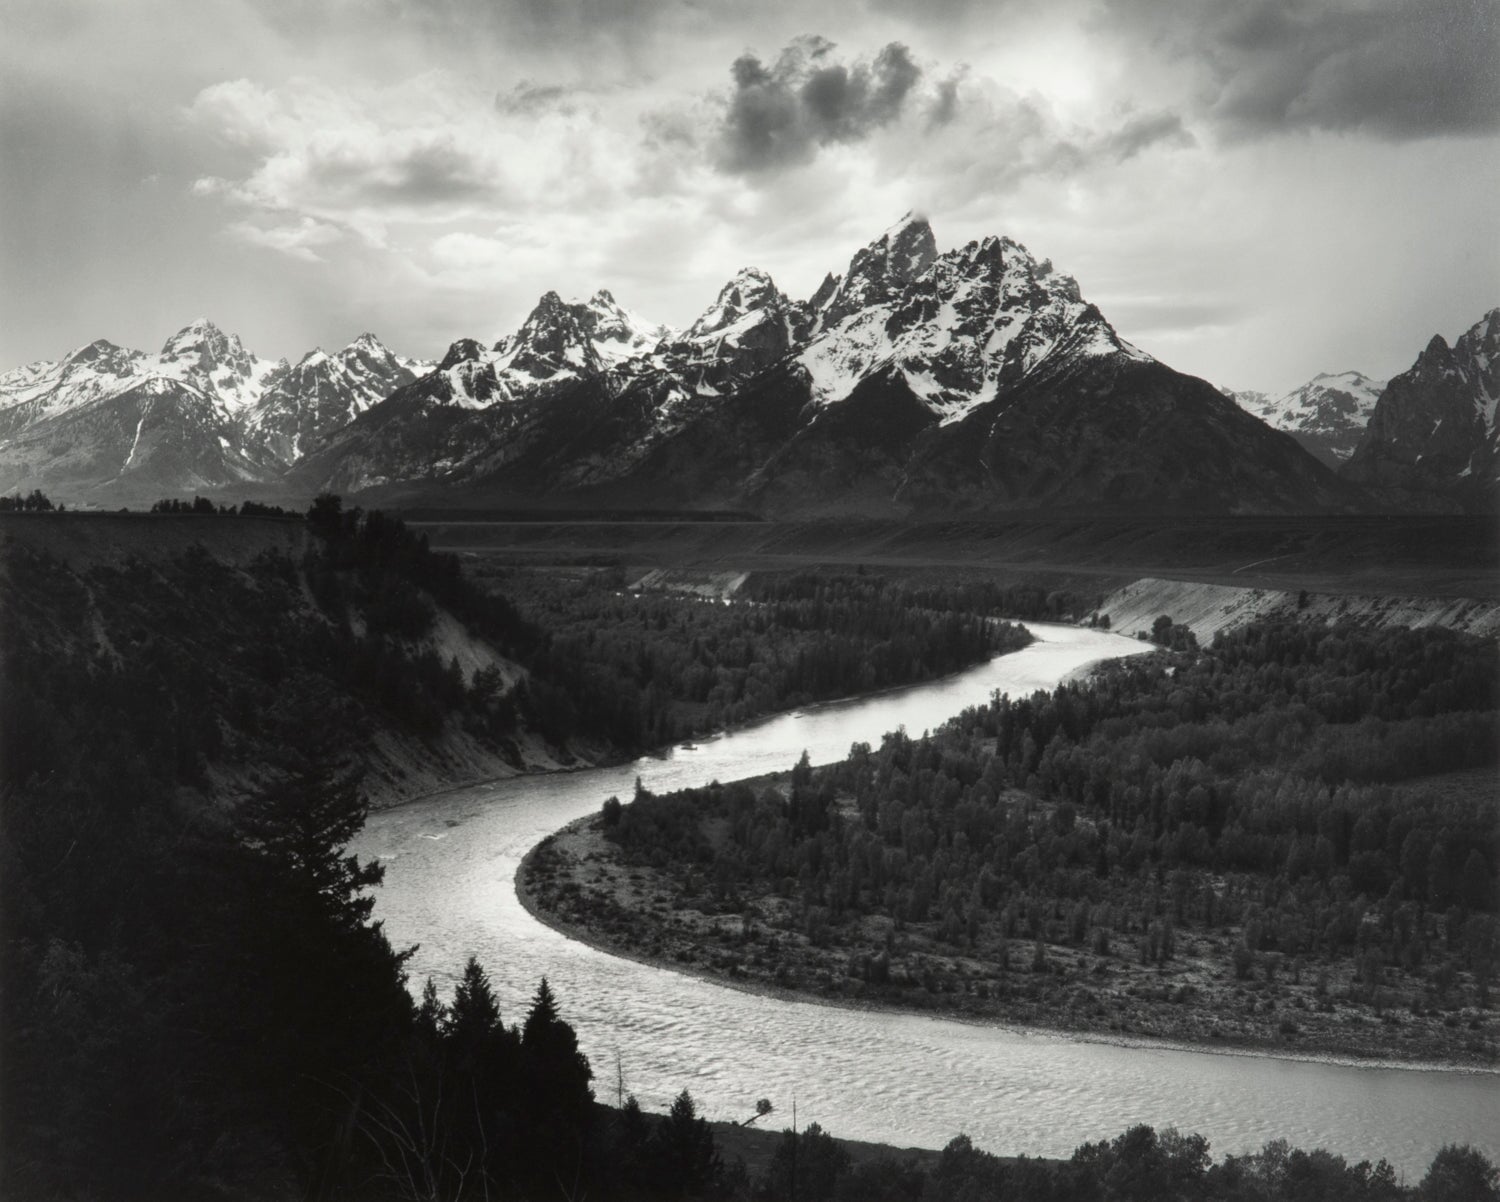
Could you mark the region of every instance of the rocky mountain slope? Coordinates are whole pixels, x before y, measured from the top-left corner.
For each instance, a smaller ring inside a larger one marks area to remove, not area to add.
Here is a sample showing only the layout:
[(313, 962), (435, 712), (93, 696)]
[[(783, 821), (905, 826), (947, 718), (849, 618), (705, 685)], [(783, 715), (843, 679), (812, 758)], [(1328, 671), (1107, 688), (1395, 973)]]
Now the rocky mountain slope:
[(459, 338), (437, 365), (415, 371), (367, 335), (334, 356), (315, 351), (295, 366), (259, 361), (208, 323), (194, 323), (153, 359), (104, 344), (0, 378), (0, 488), (64, 485), (89, 497), (133, 483), (155, 492), (272, 482), (290, 497), (326, 490), (432, 503), (751, 507), (771, 515), (982, 513), (1064, 507), (1239, 512), (1342, 510), (1361, 505), (1362, 493), (1202, 381), (1174, 371), (1124, 340), (1072, 279), (1009, 238), (989, 237), (941, 253), (927, 220), (910, 215), (856, 253), (805, 302), (788, 297), (765, 272), (748, 267), (728, 282), (701, 316), (681, 332), (650, 323), (622, 307), (606, 290), (572, 304), (549, 291), (516, 331), (491, 345)]
[[(1173, 371), (1123, 340), (1072, 279), (1009, 238), (990, 237), (941, 254), (926, 220), (911, 215), (854, 255), (845, 273), (830, 276), (807, 303), (788, 299), (762, 271), (743, 270), (684, 334), (664, 337), (648, 352), (607, 364), (580, 318), (580, 309), (545, 296), (518, 333), (488, 352), (470, 339), (454, 344), (437, 371), (410, 384), (333, 434), (294, 467), (290, 478), (304, 490), (385, 488), (400, 496), (514, 502), (755, 507), (770, 514), (976, 512), (1062, 506), (1203, 507), (1220, 512), (1341, 508), (1357, 503), (1356, 491), (1202, 381)], [(526, 387), (516, 387), (517, 362), (526, 364)]]
[(172, 336), (156, 356), (98, 340), (54, 362), (37, 362), (0, 375), (0, 492), (39, 487), (79, 500), (144, 497), (276, 479), (309, 443), (427, 370), (428, 365), (398, 358), (369, 333), (332, 355), (316, 349), (296, 364), (259, 358), (211, 322), (200, 318)]
[(1274, 428), (1288, 432), (1306, 449), (1329, 467), (1336, 469), (1351, 456), (1363, 434), (1376, 402), (1385, 386), (1385, 381), (1373, 380), (1356, 370), (1337, 373), (1321, 373), (1299, 387), (1274, 398), (1260, 392), (1225, 392), (1244, 408)]
[(1340, 475), (1376, 494), (1382, 504), (1391, 509), (1444, 509), (1491, 513), (1500, 502), (1500, 434), (1495, 417), (1500, 400), (1500, 310), (1492, 309), (1450, 346), (1441, 335), (1435, 335), (1409, 370), (1391, 380), (1374, 407), (1365, 434)]

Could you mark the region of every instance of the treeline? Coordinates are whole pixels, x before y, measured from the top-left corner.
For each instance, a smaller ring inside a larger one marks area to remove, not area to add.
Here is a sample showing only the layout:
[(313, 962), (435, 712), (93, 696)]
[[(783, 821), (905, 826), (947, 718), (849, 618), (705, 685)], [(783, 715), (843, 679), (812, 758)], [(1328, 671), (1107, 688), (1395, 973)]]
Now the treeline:
[[(1026, 632), (993, 617), (998, 606), (1017, 616), (1059, 616), (1084, 603), (1073, 594), (1022, 587), (898, 584), (873, 576), (799, 576), (758, 582), (730, 606), (661, 593), (628, 593), (618, 570), (572, 580), (533, 574), (508, 576), (502, 589), (479, 584), (452, 554), (432, 551), (425, 536), (379, 510), (346, 509), (338, 495), (316, 497), (305, 518), (314, 546), (290, 571), (301, 572), (328, 624), (282, 648), (293, 659), (313, 662), (408, 729), (434, 740), (455, 723), (496, 747), (511, 748), (527, 730), (563, 747), (581, 741), (629, 755), (799, 705), (931, 679), (1027, 644)], [(506, 681), (496, 667), (467, 675), (431, 647), (440, 609), (518, 668)], [(249, 500), (237, 507), (201, 498), (158, 500), (151, 513), (209, 516), (297, 516)], [(271, 678), (278, 672), (272, 648), (265, 653)], [(287, 563), (272, 569), (291, 582)]]
[(198, 496), (191, 501), (179, 498), (165, 498), (153, 503), (149, 512), (153, 514), (186, 514), (228, 516), (296, 518), (302, 515), (278, 506), (260, 503), (248, 499), (238, 505), (220, 503), (216, 504), (210, 499)]
[[(903, 605), (924, 609), (1006, 617), (1019, 620), (1067, 621), (1084, 619), (1099, 606), (1100, 597), (1065, 588), (1049, 589), (1033, 583), (1004, 584), (993, 580), (948, 581), (927, 584), (919, 580), (890, 581), (861, 572), (857, 575), (839, 577), (840, 587), (868, 590), (891, 597), (899, 597)], [(746, 581), (744, 596), (766, 602), (814, 601), (827, 594), (831, 577), (817, 573), (797, 573), (789, 576), (754, 574)]]
[[(699, 884), (715, 906), (733, 913), (761, 896), (789, 898), (803, 939), (848, 944), (851, 976), (873, 990), (913, 984), (899, 964), (903, 931), (919, 927), (938, 953), (971, 957), (1005, 975), (1020, 939), (1033, 945), (1022, 961), (1045, 969), (1049, 944), (1160, 965), (1174, 959), (1184, 933), (1236, 934), (1225, 967), (1242, 979), (1317, 971), (1335, 960), (1353, 964), (1352, 994), (1377, 1006), (1488, 1006), (1497, 952), (1497, 832), (1492, 791), (1400, 783), (1439, 772), (1496, 765), (1500, 672), (1493, 643), (1440, 629), (1371, 629), (1268, 620), (1219, 638), (1206, 654), (1119, 661), (1092, 682), (967, 710), (926, 740), (895, 733), (818, 773), (800, 763), (786, 792), (720, 785), (604, 811), (605, 825), (629, 856)], [(726, 836), (711, 844), (703, 834), (707, 822), (721, 822)], [(889, 919), (883, 942), (872, 937), (869, 918)]]
[(1495, 1168), (1484, 1154), (1468, 1146), (1446, 1145), (1434, 1157), (1418, 1185), (1406, 1186), (1387, 1161), (1349, 1163), (1345, 1158), (1322, 1150), (1304, 1151), (1277, 1139), (1258, 1152), (1211, 1161), (1208, 1142), (1200, 1135), (1136, 1125), (1113, 1139), (1082, 1144), (1068, 1160), (1004, 1159), (975, 1148), (965, 1135), (953, 1139), (930, 1167), (886, 1155), (854, 1166), (848, 1153), (815, 1123), (802, 1132), (783, 1131), (770, 1168), (751, 1196), (762, 1202), (976, 1202), (980, 1199), (1024, 1199), (1029, 1202), (1495, 1202), (1500, 1196)]
[(0, 495), (0, 512), (42, 512), (63, 511), (65, 507), (61, 504), (56, 505), (39, 489), (35, 489), (24, 497), (19, 493), (7, 496)]
[[(5, 610), (0, 635), (0, 931), (0, 1196), (22, 1198), (445, 1198), (602, 1196), (617, 1179), (677, 1185), (707, 1133), (688, 1113), (664, 1130), (603, 1122), (591, 1099), (589, 1066), (544, 982), (523, 1022), (504, 1025), (482, 968), (472, 960), (449, 1002), (430, 987), (416, 1006), (405, 988), (405, 959), (370, 918), (380, 868), (346, 853), (367, 812), (356, 756), (367, 696), (353, 680), (340, 635), (306, 613), (301, 575), (285, 557), (233, 569), (196, 550), (177, 560), (75, 570), (23, 546), (10, 546), (1, 564)], [(402, 541), (372, 534), (356, 561), (374, 560)]]
[[(301, 565), (284, 554), (267, 554), (245, 568), (226, 565), (198, 546), (171, 560), (130, 560), (77, 573), (44, 554), (16, 545), (8, 549), (4, 568), (7, 592), (4, 707), (8, 719), (7, 760), (21, 778), (42, 767), (55, 744), (72, 738), (167, 750), (174, 768), (173, 786), (207, 787), (215, 765), (237, 771), (253, 763), (271, 742), (281, 697), (317, 691), (326, 709), (319, 720), (350, 750), (359, 750), (382, 725), (432, 740), (451, 723), (460, 723), (499, 745), (517, 723), (512, 704), (482, 675), (467, 680), (452, 657), (442, 658), (431, 643), (407, 637), (425, 631), (435, 612), (427, 596), (397, 577), (371, 577), (371, 585), (339, 584), (319, 551)], [(307, 612), (307, 583), (327, 606), (322, 618)]]
[(530, 658), (532, 711), (542, 729), (594, 732), (623, 748), (644, 749), (808, 703), (932, 679), (1026, 645), (1031, 637), (1021, 629), (970, 608), (966, 586), (915, 590), (872, 575), (803, 576), (751, 585), (729, 602), (626, 590), (623, 572), (608, 569), (577, 581), (521, 572), (504, 577), (502, 585), (527, 618), (548, 633)]

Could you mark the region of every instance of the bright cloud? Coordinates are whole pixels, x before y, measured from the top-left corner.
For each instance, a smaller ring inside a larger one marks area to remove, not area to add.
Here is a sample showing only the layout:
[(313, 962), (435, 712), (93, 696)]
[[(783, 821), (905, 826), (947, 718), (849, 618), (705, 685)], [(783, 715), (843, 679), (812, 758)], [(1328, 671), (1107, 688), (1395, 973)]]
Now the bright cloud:
[(332, 0), (314, 5), (282, 0), (19, 0), (0, 49), (0, 208), (0, 364), (43, 356), (102, 334), (148, 346), (193, 314), (206, 311), (265, 353), (295, 355), (371, 327), (408, 353), (438, 354), (452, 337), (508, 333), (547, 288), (583, 297), (602, 285), (648, 317), (687, 325), (738, 267), (754, 264), (803, 297), (908, 207), (927, 211), (943, 244), (1007, 232), (1074, 275), (1126, 335), (1179, 366), (1250, 388), (1351, 367), (1388, 375), (1438, 330), (1451, 335), (1492, 304), (1500, 266), (1500, 78), (1494, 5), (1476, 0), (730, 0)]

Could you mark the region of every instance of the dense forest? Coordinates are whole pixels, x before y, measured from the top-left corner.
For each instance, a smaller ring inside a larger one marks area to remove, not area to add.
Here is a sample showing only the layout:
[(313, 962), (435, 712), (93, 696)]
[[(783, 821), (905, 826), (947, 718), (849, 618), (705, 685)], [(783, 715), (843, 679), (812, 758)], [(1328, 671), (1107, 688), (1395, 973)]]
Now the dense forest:
[(442, 608), (522, 656), (542, 639), (499, 599), (475, 588), (399, 524), (325, 499), (307, 517), (314, 538), (300, 561), (276, 551), (233, 565), (194, 545), (182, 554), (68, 564), (24, 540), (8, 540), (1, 562), (0, 680), (0, 1196), (31, 1199), (450, 1198), (600, 1196), (608, 1182), (678, 1194), (711, 1157), (711, 1137), (686, 1098), (666, 1123), (651, 1125), (637, 1111), (613, 1122), (592, 1103), (591, 1070), (544, 979), (523, 1021), (504, 1024), (481, 964), (471, 959), (450, 1001), (428, 986), (418, 1005), (407, 991), (404, 951), (392, 948), (370, 913), (382, 869), (346, 854), (367, 813), (359, 766), (365, 739), (382, 730), (432, 737), (448, 723), (485, 724), (502, 734), (525, 717), (478, 672), (472, 681), (418, 640)]
[(533, 571), (504, 573), (495, 581), (526, 619), (547, 632), (546, 644), (528, 661), (537, 677), (530, 694), (537, 719), (546, 729), (598, 731), (619, 746), (636, 749), (659, 746), (804, 704), (933, 679), (1027, 644), (1031, 637), (1022, 629), (998, 619), (1053, 615), (1083, 603), (1069, 594), (1024, 587), (1006, 589), (958, 584), (917, 586), (872, 575), (774, 575), (751, 579), (731, 600), (628, 589), (623, 569), (601, 569), (570, 577)]
[[(403, 647), (380, 632), (412, 619), (402, 581), (425, 570), (418, 547), (360, 521), (345, 532), (363, 546), (338, 550), (339, 535), (315, 543), (303, 565), (277, 553), (234, 567), (195, 547), (181, 556), (71, 566), (18, 540), (4, 548), (0, 710), (0, 1041), (4, 1070), (0, 1104), (0, 1194), (21, 1198), (362, 1196), (394, 1153), (381, 1116), (403, 1096), (411, 1065), (433, 1055), (431, 1033), (404, 988), (403, 959), (369, 917), (380, 870), (343, 852), (366, 813), (357, 758), (362, 736), (377, 728), (424, 732), (470, 704), (452, 665)], [(552, 1076), (562, 1039), (544, 1031), (533, 1051)], [(463, 1023), (443, 1018), (444, 1048), (462, 1043)], [(371, 566), (385, 550), (411, 557), (391, 572)], [(308, 606), (307, 580), (318, 581), (328, 618)], [(348, 555), (355, 565), (340, 572), (333, 555)], [(333, 587), (350, 604), (333, 610)]]
[[(1168, 1172), (1179, 1197), (1306, 1198), (1309, 1181), (1353, 1199), (1484, 1197), (1494, 1170), (1462, 1148), (1444, 1151), (1419, 1192), (1397, 1190), (1380, 1169), (1281, 1149), (1211, 1168), (1190, 1138), (1138, 1129), (1063, 1164), (1000, 1162), (957, 1140), (931, 1170), (893, 1162), (877, 1170), (846, 1164), (822, 1131), (787, 1134), (764, 1175), (727, 1163), (686, 1091), (664, 1117), (597, 1106), (588, 1058), (544, 979), (525, 1014), (504, 1022), (481, 962), (471, 958), (450, 998), (408, 992), (405, 951), (391, 946), (371, 912), (382, 869), (347, 854), (367, 811), (361, 752), (380, 731), (431, 740), (458, 729), (501, 748), (521, 730), (575, 722), (619, 742), (660, 732), (612, 710), (561, 712), (543, 689), (579, 689), (588, 657), (540, 620), (540, 610), (483, 589), (399, 522), (323, 497), (306, 517), (307, 551), (229, 563), (206, 551), (72, 563), (12, 539), (0, 559), (0, 1196), (33, 1199), (831, 1198), (971, 1198), (1017, 1188), (1039, 1197), (1146, 1198)], [(887, 643), (887, 670), (901, 674), (904, 639), (989, 655), (1013, 636), (990, 614), (961, 621), (965, 600), (912, 590), (880, 620), (877, 586), (851, 576), (846, 584), (772, 580), (734, 607), (630, 599), (651, 617), (642, 649), (683, 641), (672, 613), (730, 613), (753, 655), (779, 647), (788, 697), (833, 683), (854, 664), (796, 657), (796, 639), (817, 620), (843, 624), (867, 649)], [(453, 619), (523, 670), (526, 682), (506, 689), (499, 669), (464, 670), (426, 636)], [(798, 777), (802, 811), (827, 792), (829, 828), (842, 821), (852, 783)], [(1472, 944), (1478, 916), (1458, 895), (1454, 948)], [(1442, 807), (1432, 845), (1447, 848), (1468, 830)], [(620, 679), (650, 680), (654, 662), (614, 660)], [(75, 521), (35, 504), (12, 521)], [(1423, 697), (1435, 716), (1457, 712), (1448, 695)], [(706, 664), (729, 662), (728, 644), (709, 644)], [(244, 519), (194, 507), (204, 522)], [(1467, 966), (1453, 987), (1471, 989)]]
[[(1416, 1186), (1405, 1185), (1386, 1161), (1355, 1163), (1321, 1150), (1305, 1151), (1274, 1140), (1258, 1152), (1211, 1161), (1208, 1142), (1199, 1135), (1136, 1125), (1113, 1139), (1083, 1143), (1068, 1160), (1004, 1159), (975, 1148), (967, 1137), (956, 1137), (928, 1164), (886, 1155), (855, 1162), (837, 1140), (813, 1123), (805, 1131), (781, 1133), (767, 1171), (754, 1182), (749, 1197), (766, 1202), (984, 1202), (991, 1199), (1023, 1199), (1027, 1202), (1458, 1202), (1495, 1202), (1500, 1196), (1495, 1169), (1482, 1154), (1464, 1145), (1441, 1148)], [(721, 1197), (747, 1196), (724, 1192)]]
[[(595, 826), (625, 868), (655, 870), (633, 895), (627, 875), (590, 860), (591, 886), (554, 844), (537, 856), (527, 879), (542, 908), (605, 939), (740, 977), (842, 996), (1086, 1028), (1490, 1062), (1496, 1058), (1492, 997), (1497, 950), (1497, 834), (1493, 793), (1500, 672), (1493, 643), (1440, 629), (1405, 630), (1267, 620), (1219, 637), (1206, 653), (1174, 652), (1112, 663), (1091, 683), (970, 709), (922, 741), (897, 732), (818, 772), (802, 761), (779, 787), (733, 784), (606, 805)], [(1163, 644), (1181, 643), (1168, 622), (1155, 632)]]
[[(617, 1163), (594, 1128), (552, 1149), (556, 1123), (531, 1109), (543, 1079), (572, 1082), (566, 1104), (581, 1113), (588, 1085), (562, 1035), (540, 1037), (562, 1060), (527, 1051), (528, 1032), (549, 1029), (550, 1000), (539, 995), (542, 1018), (510, 1031), (493, 1015), (483, 1054), (468, 1046), (481, 983), (471, 979), (446, 1010), (431, 995), (417, 1009), (404, 988), (403, 959), (369, 917), (380, 866), (355, 862), (342, 850), (366, 813), (360, 766), (374, 739), (387, 733), (434, 741), (459, 730), (500, 750), (527, 729), (560, 741), (581, 734), (630, 751), (654, 735), (647, 708), (591, 707), (590, 653), (531, 620), (399, 522), (328, 496), (305, 515), (306, 550), (230, 562), (195, 544), (176, 554), (54, 557), (42, 538), (8, 539), (0, 563), (0, 870), (3, 1192), (8, 1196), (367, 1196), (381, 1178), (394, 1196), (427, 1179), (435, 1196), (480, 1196), (487, 1187), (539, 1197), (567, 1195), (602, 1162)], [(903, 679), (926, 656), (948, 668), (1015, 644), (1018, 632), (1002, 624), (923, 609), (881, 620), (874, 601), (836, 587), (820, 595), (741, 609), (732, 640), (694, 649), (697, 664), (743, 663), (802, 638), (816, 619), (847, 625), (837, 665), (788, 652), (777, 697), (846, 688), (852, 645), (876, 657), (883, 683)], [(153, 516), (95, 518), (59, 514), (37, 500), (23, 507), (16, 521), (229, 521), (284, 516), (252, 503), (223, 512), (206, 502), (163, 504)], [(455, 620), (519, 670), (463, 667), (437, 651), (436, 626)], [(626, 633), (609, 670), (645, 684), (659, 663), (637, 655)], [(697, 606), (679, 599), (675, 607), (643, 605), (659, 647), (676, 636), (666, 614)], [(466, 1080), (472, 1108), (454, 1111), (452, 1081)], [(422, 1110), (439, 1094), (452, 1120)]]

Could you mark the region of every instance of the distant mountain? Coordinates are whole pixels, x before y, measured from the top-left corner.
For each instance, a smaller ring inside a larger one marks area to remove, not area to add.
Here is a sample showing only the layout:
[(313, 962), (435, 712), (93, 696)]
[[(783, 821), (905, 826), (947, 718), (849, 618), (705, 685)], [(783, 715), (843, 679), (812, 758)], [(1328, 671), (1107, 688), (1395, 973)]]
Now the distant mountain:
[(1408, 371), (1392, 379), (1374, 407), (1364, 437), (1340, 474), (1375, 493), (1388, 508), (1493, 512), (1500, 507), (1500, 434), (1495, 417), (1500, 397), (1500, 307), (1489, 311), (1450, 347), (1441, 335), (1435, 335)]
[(1356, 370), (1337, 373), (1321, 373), (1299, 387), (1274, 398), (1260, 392), (1225, 392), (1245, 409), (1276, 429), (1287, 431), (1306, 449), (1327, 465), (1336, 469), (1351, 456), (1363, 433), (1385, 382), (1373, 380)]
[(33, 363), (0, 376), (0, 492), (41, 487), (75, 499), (133, 498), (277, 479), (307, 443), (343, 423), (429, 367), (396, 357), (368, 333), (332, 356), (316, 350), (295, 365), (258, 358), (208, 319), (197, 319), (169, 338), (156, 356), (98, 340), (57, 361)]
[(98, 343), (59, 364), (32, 365), (0, 379), (0, 489), (57, 483), (95, 497), (135, 484), (157, 492), (257, 481), (306, 497), (325, 489), (395, 502), (755, 508), (771, 515), (988, 513), (1047, 508), (1279, 512), (1352, 508), (1363, 494), (1205, 382), (1174, 371), (1124, 340), (1071, 278), (1008, 237), (988, 237), (942, 253), (927, 220), (911, 213), (851, 257), (804, 302), (788, 297), (764, 271), (747, 267), (728, 281), (700, 317), (680, 332), (642, 319), (602, 290), (580, 303), (546, 292), (515, 331), (492, 344), (460, 337), (437, 364), (413, 368), (366, 335), (335, 355), (315, 351), (296, 365), (259, 360), (209, 323), (193, 323), (154, 358)]
[[(1123, 340), (1071, 279), (1008, 238), (992, 237), (940, 254), (926, 219), (910, 214), (829, 276), (809, 302), (792, 301), (755, 268), (739, 272), (696, 323), (642, 354), (608, 364), (593, 356), (579, 309), (545, 296), (520, 332), (487, 353), (471, 340), (455, 344), (439, 370), (409, 385), (334, 433), (292, 470), (302, 490), (387, 488), (395, 495), (512, 503), (749, 506), (777, 514), (989, 512), (1059, 506), (1211, 509), (1218, 512), (1347, 508), (1357, 495), (1283, 435), (1273, 432), (1202, 381), (1174, 372)], [(547, 352), (517, 380), (515, 346), (540, 346)]]
[(265, 449), (279, 464), (288, 465), (299, 458), (305, 448), (326, 433), (347, 423), (374, 403), (416, 378), (416, 369), (426, 369), (428, 365), (398, 358), (373, 335), (366, 333), (333, 355), (316, 348), (293, 366), (282, 363), (268, 378), (259, 399), (241, 421), (241, 436), (247, 445)]

